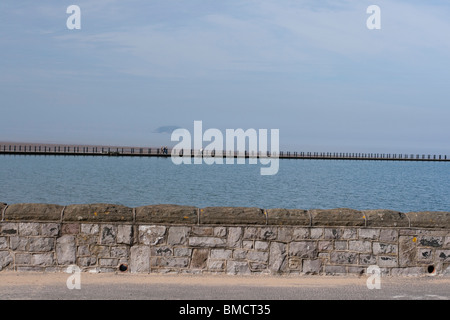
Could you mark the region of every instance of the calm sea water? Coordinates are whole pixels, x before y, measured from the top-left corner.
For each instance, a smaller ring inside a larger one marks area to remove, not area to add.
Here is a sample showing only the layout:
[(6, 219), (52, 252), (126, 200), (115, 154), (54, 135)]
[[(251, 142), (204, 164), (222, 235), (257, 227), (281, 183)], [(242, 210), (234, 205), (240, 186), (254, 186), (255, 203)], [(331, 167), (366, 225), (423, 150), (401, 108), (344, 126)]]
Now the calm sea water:
[(345, 207), (359, 209), (390, 209), (402, 211), (450, 211), (450, 163), (328, 160), (281, 160), (278, 174), (271, 176), (260, 176), (260, 164), (254, 165), (174, 165), (170, 158), (99, 157), (87, 156), (30, 156), (0, 155), (0, 201), (8, 203), (52, 203), (64, 205), (86, 203), (113, 203), (134, 207), (144, 205), (166, 203), (199, 206), (254, 206), (262, 208), (332, 208)]

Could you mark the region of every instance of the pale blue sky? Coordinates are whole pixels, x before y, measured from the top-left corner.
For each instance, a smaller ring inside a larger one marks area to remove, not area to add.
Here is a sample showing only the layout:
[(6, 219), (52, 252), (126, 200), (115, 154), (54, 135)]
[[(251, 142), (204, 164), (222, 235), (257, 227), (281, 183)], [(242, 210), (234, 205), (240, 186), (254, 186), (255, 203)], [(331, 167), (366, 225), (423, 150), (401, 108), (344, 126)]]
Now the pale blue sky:
[[(203, 128), (279, 129), (281, 149), (294, 151), (439, 153), (450, 154), (450, 3), (446, 1), (356, 1), (326, 1), (148, 0), (121, 1), (117, 0), (24, 1), (2, 0), (0, 4), (0, 141), (15, 141), (152, 146), (170, 145), (170, 134), (155, 132), (161, 126), (177, 126), (192, 130), (194, 120), (203, 120)], [(381, 30), (368, 30), (366, 9), (371, 3), (381, 7)], [(66, 8), (74, 3), (81, 8), (81, 30), (68, 30)]]

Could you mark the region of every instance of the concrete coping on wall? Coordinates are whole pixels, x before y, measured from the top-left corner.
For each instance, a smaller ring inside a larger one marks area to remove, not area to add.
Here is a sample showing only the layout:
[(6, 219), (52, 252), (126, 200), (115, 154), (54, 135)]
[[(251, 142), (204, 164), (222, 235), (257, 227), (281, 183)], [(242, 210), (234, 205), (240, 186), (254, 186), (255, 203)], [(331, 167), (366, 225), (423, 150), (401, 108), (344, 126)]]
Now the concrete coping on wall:
[(57, 222), (66, 223), (82, 222), (91, 223), (95, 222), (104, 223), (157, 224), (206, 225), (275, 225), (315, 227), (319, 226), (338, 227), (381, 227), (450, 229), (450, 212), (402, 212), (384, 209), (370, 210), (358, 210), (346, 208), (326, 209), (313, 209), (309, 210), (276, 208), (266, 209), (251, 207), (213, 207), (199, 208), (192, 206), (188, 206), (169, 204), (150, 205), (133, 208), (115, 204), (76, 204), (65, 206), (53, 204), (30, 203), (12, 204), (0, 203), (1, 221)]

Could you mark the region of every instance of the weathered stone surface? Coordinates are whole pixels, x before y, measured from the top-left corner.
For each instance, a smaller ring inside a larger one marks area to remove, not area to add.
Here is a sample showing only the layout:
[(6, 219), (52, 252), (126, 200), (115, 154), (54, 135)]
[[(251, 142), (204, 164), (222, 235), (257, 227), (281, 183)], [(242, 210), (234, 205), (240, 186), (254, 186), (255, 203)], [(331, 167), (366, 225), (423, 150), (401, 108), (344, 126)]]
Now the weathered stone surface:
[(392, 229), (381, 229), (379, 237), (379, 240), (382, 242), (397, 242), (397, 241), (399, 234), (398, 230)]
[(4, 269), (10, 265), (13, 261), (13, 257), (11, 255), (8, 251), (0, 251), (0, 271)]
[(302, 258), (307, 258), (312, 259), (317, 257), (318, 248), (317, 247), (317, 243), (313, 241), (302, 241), (298, 242), (291, 242), (289, 245), (289, 254), (290, 256), (294, 256)]
[(37, 266), (51, 266), (55, 264), (54, 258), (54, 254), (51, 252), (47, 252), (49, 253), (45, 253), (33, 254), (31, 258), (31, 264)]
[(132, 225), (118, 225), (117, 228), (117, 235), (116, 240), (117, 244), (124, 244), (131, 245), (133, 244), (134, 236), (134, 229)]
[(169, 245), (183, 245), (187, 243), (187, 240), (189, 235), (190, 227), (177, 227), (173, 226), (169, 228), (168, 235), (168, 240), (167, 240)]
[(226, 273), (232, 275), (246, 275), (251, 274), (251, 271), (249, 266), (247, 262), (242, 261), (238, 261), (230, 260), (227, 262)]
[(232, 250), (226, 249), (211, 249), (211, 254), (210, 252), (211, 258), (211, 259), (224, 260), (230, 259), (232, 256)]
[(405, 213), (403, 213), (398, 211), (380, 209), (376, 210), (367, 210), (361, 211), (365, 217), (367, 221), (367, 227), (409, 227), (409, 221)]
[(78, 234), (80, 231), (80, 224), (76, 223), (64, 223), (62, 226), (62, 234)]
[(0, 224), (0, 235), (7, 235), (11, 236), (19, 234), (18, 233), (18, 223), (4, 222)]
[(151, 256), (172, 256), (173, 252), (172, 248), (169, 246), (164, 245), (162, 246), (151, 246)]
[(225, 247), (226, 245), (226, 240), (222, 238), (212, 237), (190, 237), (189, 240), (189, 245), (193, 247), (215, 247), (213, 248), (221, 247)]
[(29, 238), (29, 242), (28, 251), (31, 252), (46, 252), (54, 250), (55, 244), (55, 239), (50, 237), (31, 237), (33, 238)]
[(359, 238), (361, 239), (365, 239), (374, 240), (379, 238), (380, 233), (380, 229), (364, 228), (360, 229), (359, 230)]
[(268, 262), (269, 255), (268, 252), (256, 251), (248, 251), (246, 257), (248, 260), (252, 261), (265, 263)]
[(138, 231), (139, 229), (139, 242), (142, 244), (149, 245), (153, 245), (160, 244), (164, 243), (165, 238), (166, 228), (165, 226), (153, 225), (154, 226), (140, 225)]
[(310, 226), (310, 217), (307, 210), (295, 209), (266, 209), (265, 212), (267, 216), (267, 225), (287, 225), (306, 226)]
[(60, 227), (59, 229), (59, 224), (55, 223), (45, 223), (41, 225), (41, 235), (44, 236), (50, 237), (57, 236), (59, 235)]
[(143, 272), (147, 272), (147, 274), (150, 270), (150, 247), (145, 245), (138, 245), (140, 246), (135, 246), (131, 247), (130, 262), (130, 272), (134, 273)]
[(223, 271), (225, 268), (225, 261), (221, 260), (208, 260), (207, 266), (208, 270), (213, 271)]
[(277, 228), (275, 227), (262, 227), (261, 229), (260, 227), (259, 239), (264, 240), (275, 240), (277, 237)]
[(88, 223), (84, 224), (85, 223), (81, 224), (81, 233), (84, 234), (94, 235), (99, 233), (100, 228), (98, 224), (92, 224)]
[(350, 251), (354, 251), (362, 253), (370, 253), (372, 250), (372, 244), (370, 241), (360, 240), (352, 240), (348, 242), (349, 248)]
[(57, 239), (56, 248), (56, 258), (58, 265), (67, 265), (75, 263), (76, 259), (76, 251), (75, 236), (69, 235), (65, 235)]
[(3, 214), (4, 210), (7, 205), (6, 203), (0, 202), (0, 220), (3, 220)]
[(196, 269), (205, 269), (207, 265), (207, 262), (209, 253), (209, 249), (194, 249), (192, 255), (191, 264), (191, 268)]
[(231, 225), (235, 224), (248, 225), (266, 225), (266, 216), (260, 208), (234, 207), (207, 207), (200, 210), (200, 224), (216, 224)]
[(136, 210), (136, 223), (156, 223), (179, 224), (197, 224), (198, 221), (197, 208), (192, 206), (185, 206), (169, 204), (160, 204), (156, 205), (151, 205), (138, 207), (134, 210)]
[(254, 246), (255, 250), (256, 250), (260, 251), (259, 250), (263, 251), (267, 250), (269, 246), (269, 242), (267, 241), (255, 241), (255, 245)]
[(22, 236), (36, 236), (40, 235), (41, 227), (42, 226), (38, 223), (30, 223), (22, 222), (18, 224), (19, 230), (19, 235)]
[(78, 205), (70, 205), (65, 208), (63, 218), (63, 222), (81, 222), (85, 221), (92, 222), (132, 222), (133, 220), (132, 208), (129, 208), (121, 205), (109, 204), (82, 204)]
[(398, 252), (398, 246), (395, 244), (391, 244), (375, 242), (373, 244), (373, 252), (375, 255), (386, 254), (397, 254)]
[(274, 273), (282, 273), (286, 271), (288, 266), (287, 255), (287, 244), (279, 242), (271, 242), (270, 247), (269, 263), (268, 267), (271, 272)]
[(41, 204), (26, 203), (22, 204), (13, 204), (8, 207), (5, 212), (5, 220), (8, 221), (60, 221), (62, 212), (63, 206), (58, 205), (54, 204)]
[(189, 265), (190, 259), (185, 257), (158, 257), (157, 261), (158, 266), (162, 267), (173, 268), (187, 268)]
[(14, 251), (25, 251), (28, 244), (28, 238), (26, 237), (13, 236), (15, 237), (10, 237), (10, 249)]
[(320, 259), (315, 259), (313, 260), (303, 260), (303, 263), (302, 272), (306, 274), (319, 274), (321, 271), (322, 263)]
[(0, 237), (0, 250), (3, 250), (8, 249), (8, 238), (6, 237)]
[(343, 275), (347, 273), (346, 268), (345, 266), (341, 266), (325, 265), (324, 268), (324, 273), (327, 275)]
[(393, 256), (381, 256), (379, 257), (378, 258), (378, 266), (381, 267), (396, 267), (398, 266), (398, 262), (397, 257)]
[(297, 227), (279, 227), (276, 241), (287, 242), (301, 240), (309, 238), (310, 235), (309, 228)]
[(357, 264), (359, 254), (358, 253), (350, 252), (332, 252), (330, 255), (330, 259), (331, 263), (336, 264)]
[(437, 259), (442, 262), (450, 262), (450, 250), (437, 250), (436, 253)]
[(100, 244), (116, 244), (117, 228), (115, 225), (102, 225), (101, 228)]
[(399, 236), (399, 266), (401, 267), (405, 267), (414, 266), (417, 259), (417, 238), (413, 236)]
[(431, 247), (442, 247), (443, 245), (444, 237), (436, 236), (432, 236), (425, 235), (418, 237), (418, 242), (420, 246)]
[(367, 254), (360, 254), (359, 259), (360, 264), (365, 265), (375, 265), (377, 262), (377, 258), (375, 255)]
[(347, 208), (338, 208), (336, 209), (315, 209), (307, 211), (311, 215), (312, 221), (312, 226), (365, 226), (365, 220), (361, 211), (356, 210)]
[(418, 276), (422, 275), (426, 273), (426, 268), (424, 267), (408, 267), (406, 268), (392, 268), (391, 273), (392, 276)]
[(128, 258), (130, 253), (129, 252), (129, 247), (124, 245), (120, 246), (117, 246), (111, 247), (110, 252), (111, 257), (114, 258)]
[(441, 228), (450, 229), (450, 212), (409, 212), (405, 214), (410, 218), (411, 224), (411, 228), (433, 228), (437, 229)]

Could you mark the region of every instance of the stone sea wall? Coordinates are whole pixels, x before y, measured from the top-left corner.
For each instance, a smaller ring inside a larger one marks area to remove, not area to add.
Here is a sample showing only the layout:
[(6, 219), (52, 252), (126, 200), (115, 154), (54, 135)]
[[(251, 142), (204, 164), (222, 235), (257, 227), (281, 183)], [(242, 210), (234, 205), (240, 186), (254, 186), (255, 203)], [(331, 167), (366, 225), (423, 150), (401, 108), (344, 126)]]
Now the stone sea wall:
[(18, 204), (8, 205), (0, 203), (1, 220), (0, 225), (0, 270), (63, 272), (71, 265), (76, 265), (84, 271), (101, 272), (163, 273), (219, 273), (235, 275), (260, 274), (302, 274), (323, 275), (364, 274), (370, 265), (377, 265), (383, 274), (392, 276), (405, 275), (450, 275), (450, 212), (402, 212), (387, 210), (375, 210), (359, 211), (347, 208), (327, 210), (272, 209), (229, 207), (215, 207), (201, 208), (173, 205), (153, 205), (134, 208), (111, 204), (92, 204), (63, 206), (47, 204)]

